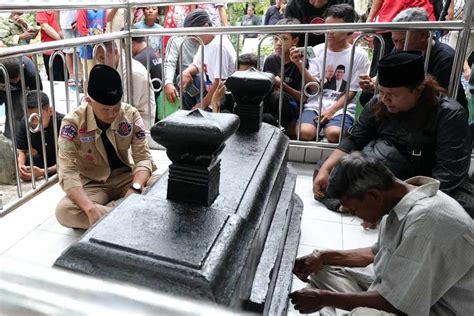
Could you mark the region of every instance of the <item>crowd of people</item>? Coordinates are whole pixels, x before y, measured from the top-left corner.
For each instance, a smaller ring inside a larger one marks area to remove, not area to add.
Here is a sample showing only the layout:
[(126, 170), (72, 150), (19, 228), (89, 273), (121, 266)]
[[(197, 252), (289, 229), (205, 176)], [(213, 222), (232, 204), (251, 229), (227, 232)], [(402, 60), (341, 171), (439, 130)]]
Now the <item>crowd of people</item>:
[[(304, 35), (297, 33), (282, 33), (274, 35), (274, 52), (264, 59), (262, 71), (272, 74), (273, 89), (263, 100), (263, 121), (281, 128), (290, 137), (310, 141), (318, 139), (340, 144), (327, 159), (318, 163), (313, 182), (314, 197), (324, 203), (336, 198), (338, 204), (333, 210), (354, 213), (370, 225), (380, 225), (379, 240), (373, 247), (348, 251), (316, 251), (295, 261), (294, 274), (312, 286), (289, 295), (296, 309), (304, 313), (314, 312), (326, 306), (352, 310), (364, 307), (363, 314), (384, 315), (392, 313), (472, 315), (474, 294), (474, 256), (473, 203), (474, 181), (468, 175), (472, 149), (465, 90), (459, 85), (456, 101), (446, 96), (454, 60), (454, 49), (421, 29), (409, 33), (397, 31), (380, 33), (386, 44), (367, 38), (375, 56), (384, 55), (370, 61), (368, 51), (354, 44), (353, 32), (330, 31), (327, 35), (327, 52), (322, 34), (308, 34), (308, 47), (304, 49)], [(65, 227), (87, 229), (110, 211), (119, 200), (152, 184), (155, 167), (146, 139), (146, 132), (157, 119), (158, 102), (182, 103), (183, 109), (222, 112), (233, 112), (232, 96), (226, 93), (224, 83), (234, 72), (258, 68), (257, 56), (249, 53), (238, 55), (228, 36), (204, 34), (193, 39), (181, 37), (134, 37), (131, 45), (133, 57), (130, 74), (120, 42), (110, 41), (97, 46), (82, 46), (79, 51), (80, 65), (75, 69), (74, 50), (65, 49), (67, 77), (61, 59), (51, 61), (53, 73), (46, 67), (48, 79), (81, 86), (86, 93), (83, 104), (65, 115), (53, 112), (48, 97), (37, 84), (37, 69), (28, 56), (1, 61), (8, 72), (12, 95), (12, 117), (17, 134), (18, 162), (21, 178), (26, 181), (58, 172), (60, 184), (66, 194), (56, 208), (56, 218)], [(42, 11), (33, 16), (16, 12), (0, 21), (0, 39), (5, 47), (26, 44), (40, 32), (42, 42), (100, 34), (123, 29), (125, 9), (63, 11)], [(358, 20), (352, 0), (278, 0), (266, 12), (263, 23), (267, 25), (354, 23)], [(163, 22), (158, 20), (159, 12), (157, 6), (134, 9), (130, 22), (136, 29), (154, 29), (164, 27), (198, 27), (227, 26), (229, 22), (224, 3), (168, 6)], [(444, 17), (434, 1), (412, 0), (406, 6), (395, 0), (374, 0), (368, 14), (368, 21), (391, 22), (433, 21)], [(263, 24), (250, 4), (240, 25), (253, 26)], [(445, 19), (460, 18), (458, 0), (446, 5)], [(43, 127), (46, 146), (42, 147), (42, 136), (28, 130), (25, 119), (32, 128)], [(122, 84), (132, 78), (132, 98), (127, 98), (127, 90)], [(53, 50), (42, 53), (45, 65), (49, 65)], [(3, 82), (0, 101), (7, 100)], [(58, 139), (54, 138), (54, 121), (59, 128)], [(12, 137), (8, 119), (5, 136)], [(357, 102), (364, 107), (356, 118)], [(258, 33), (245, 34), (245, 38), (259, 37)], [(305, 87), (307, 93), (302, 93), (303, 83), (314, 83)], [(29, 157), (28, 141), (31, 145), (33, 157)]]

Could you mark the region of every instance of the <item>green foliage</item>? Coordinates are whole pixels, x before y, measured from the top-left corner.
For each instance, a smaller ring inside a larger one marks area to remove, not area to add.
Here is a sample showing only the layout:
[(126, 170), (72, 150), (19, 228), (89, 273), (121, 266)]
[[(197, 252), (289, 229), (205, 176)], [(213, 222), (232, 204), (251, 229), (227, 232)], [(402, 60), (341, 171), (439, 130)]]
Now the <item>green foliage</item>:
[(271, 4), (271, 0), (262, 0), (260, 1), (256, 1), (244, 3), (229, 3), (227, 12), (230, 24), (231, 25), (240, 25), (244, 15), (246, 15), (246, 9), (248, 5), (255, 5), (255, 14), (263, 18), (268, 8)]

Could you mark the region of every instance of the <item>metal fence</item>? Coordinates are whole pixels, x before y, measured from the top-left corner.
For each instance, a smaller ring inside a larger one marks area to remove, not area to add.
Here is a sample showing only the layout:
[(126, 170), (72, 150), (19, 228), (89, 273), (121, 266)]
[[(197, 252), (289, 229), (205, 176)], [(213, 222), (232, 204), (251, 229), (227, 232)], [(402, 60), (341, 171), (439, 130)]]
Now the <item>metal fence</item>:
[[(68, 10), (86, 8), (116, 8), (125, 10), (125, 26), (124, 31), (86, 37), (62, 40), (0, 49), (0, 77), (4, 78), (5, 85), (6, 107), (8, 107), (11, 139), (14, 157), (18, 157), (15, 124), (13, 120), (13, 104), (8, 72), (1, 62), (8, 58), (16, 58), (21, 66), (21, 56), (30, 55), (36, 67), (35, 80), (39, 88), (40, 82), (38, 60), (43, 52), (55, 51), (47, 66), (53, 76), (53, 63), (56, 56), (62, 60), (65, 78), (68, 78), (63, 49), (69, 48), (73, 49), (73, 61), (76, 70), (74, 79), (76, 86), (80, 85), (77, 69), (80, 61), (77, 53), (81, 47), (92, 44), (94, 64), (98, 50), (111, 51), (104, 43), (116, 41), (119, 47), (118, 52), (121, 54), (123, 69), (118, 70), (129, 74), (124, 85), (126, 89), (126, 102), (133, 104), (132, 52), (131, 43), (133, 37), (145, 37), (148, 45), (151, 37), (178, 36), (198, 40), (202, 48), (201, 52), (204, 56), (204, 46), (198, 35), (209, 34), (220, 36), (221, 52), (223, 36), (235, 37), (237, 43), (236, 52), (238, 57), (240, 52), (240, 39), (246, 34), (263, 34), (258, 46), (260, 55), (260, 46), (265, 37), (272, 36), (277, 38), (282, 33), (300, 33), (305, 39), (305, 48), (308, 42), (308, 35), (315, 32), (325, 34), (336, 31), (351, 32), (357, 31), (361, 34), (355, 39), (350, 62), (348, 81), (345, 91), (344, 113), (346, 113), (353, 65), (355, 48), (366, 35), (379, 36), (375, 33), (382, 31), (398, 31), (429, 30), (431, 35), (436, 30), (459, 32), (454, 63), (448, 92), (451, 97), (456, 96), (471, 29), (472, 3), (466, 0), (464, 21), (436, 22), (366, 23), (303, 25), (292, 25), (229, 27), (209, 27), (141, 30), (133, 29), (130, 22), (131, 13), (133, 8), (149, 5), (163, 6), (182, 4), (195, 4), (203, 1), (118, 1), (59, 1), (43, 2), (35, 1), (14, 3), (0, 6), (0, 12), (54, 10)], [(31, 138), (29, 133), (41, 133), (44, 165), (47, 167), (44, 131), (40, 101), (38, 97), (38, 114), (31, 117), (27, 116), (25, 77), (23, 66), (21, 72), (23, 111), (27, 133), (29, 164), (33, 167)], [(49, 176), (45, 167), (44, 182), (39, 184), (33, 173), (30, 192), (24, 194), (17, 160), (15, 163), (17, 199), (0, 209), (0, 216), (12, 210), (57, 181), (57, 175)], [(69, 112), (71, 101), (77, 108), (81, 103), (81, 97), (77, 90), (73, 101), (66, 79), (62, 88), (52, 78), (49, 82), (49, 93), (53, 116), (54, 135), (56, 140), (59, 127), (56, 123), (56, 110), (58, 106), (57, 94), (60, 89), (64, 89), (66, 112)], [(317, 147), (335, 148), (337, 144), (321, 143), (318, 132), (315, 141), (300, 141), (301, 121), (298, 125), (296, 139), (291, 141), (291, 146), (307, 148)], [(307, 88), (325, 80), (321, 72), (318, 82), (306, 82), (302, 73), (301, 97), (299, 106), (300, 118), (304, 107), (304, 96), (312, 96)], [(163, 80), (149, 78), (148, 96), (163, 89)], [(281, 122), (281, 116), (283, 85), (280, 90), (278, 122)], [(204, 88), (203, 72), (201, 68), (201, 81), (200, 92), (202, 100)], [(156, 103), (148, 102), (148, 112), (152, 113), (156, 107)], [(219, 73), (222, 74), (222, 53), (219, 53)], [(88, 70), (86, 62), (83, 76), (86, 83)], [(34, 120), (38, 121), (38, 127), (33, 129), (30, 123)], [(427, 48), (427, 61), (431, 50), (431, 41)], [(151, 115), (147, 126), (152, 126), (154, 121)], [(328, 48), (328, 41), (326, 36), (324, 57)], [(165, 59), (166, 57), (162, 49), (158, 55)], [(164, 62), (161, 62), (162, 73), (165, 73)], [(150, 65), (148, 60), (146, 67), (149, 74)], [(284, 62), (282, 62), (281, 73), (284, 73)], [(178, 69), (182, 74), (183, 66), (179, 65)], [(308, 59), (305, 52), (303, 63)], [(322, 97), (319, 104), (321, 113)], [(112, 59), (115, 51), (112, 46)], [(181, 99), (184, 91), (180, 90)], [(221, 1), (205, 1), (208, 3)], [(320, 125), (320, 119), (318, 119), (318, 129)], [(225, 1), (229, 2), (243, 2), (241, 1)], [(182, 54), (182, 44), (179, 52)], [(54, 145), (57, 151), (56, 141)], [(341, 129), (344, 124), (343, 118)]]

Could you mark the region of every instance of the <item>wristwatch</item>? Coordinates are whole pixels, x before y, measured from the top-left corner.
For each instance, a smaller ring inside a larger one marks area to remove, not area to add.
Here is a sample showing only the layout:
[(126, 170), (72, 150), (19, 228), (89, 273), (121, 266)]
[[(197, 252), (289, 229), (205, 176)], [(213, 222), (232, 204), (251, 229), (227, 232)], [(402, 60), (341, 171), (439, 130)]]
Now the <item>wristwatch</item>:
[(133, 184), (132, 182), (131, 189), (134, 191), (139, 194), (141, 194), (143, 189), (142, 185), (140, 183), (134, 182)]

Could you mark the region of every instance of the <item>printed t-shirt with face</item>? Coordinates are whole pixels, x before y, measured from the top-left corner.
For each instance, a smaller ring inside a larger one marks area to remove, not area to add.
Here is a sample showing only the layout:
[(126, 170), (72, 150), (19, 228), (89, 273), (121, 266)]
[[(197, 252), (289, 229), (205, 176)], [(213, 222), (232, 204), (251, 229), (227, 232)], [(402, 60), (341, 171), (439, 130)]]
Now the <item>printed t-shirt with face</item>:
[[(309, 72), (320, 82), (322, 73), (324, 76), (323, 93), (308, 99), (308, 101), (305, 105), (305, 109), (311, 109), (318, 112), (319, 108), (320, 96), (323, 96), (322, 112), (327, 109), (344, 94), (347, 85), (350, 81), (350, 91), (356, 92), (360, 90), (359, 83), (359, 76), (363, 74), (367, 74), (370, 64), (366, 51), (358, 47), (355, 49), (352, 75), (349, 79), (349, 69), (351, 58), (351, 54), (352, 46), (345, 50), (340, 52), (334, 52), (327, 50), (326, 70), (323, 71), (324, 52), (324, 44), (314, 46), (315, 58), (309, 60)], [(356, 105), (356, 98), (354, 97), (347, 106), (347, 114), (354, 118)], [(343, 108), (334, 114), (334, 117), (343, 113)]]

